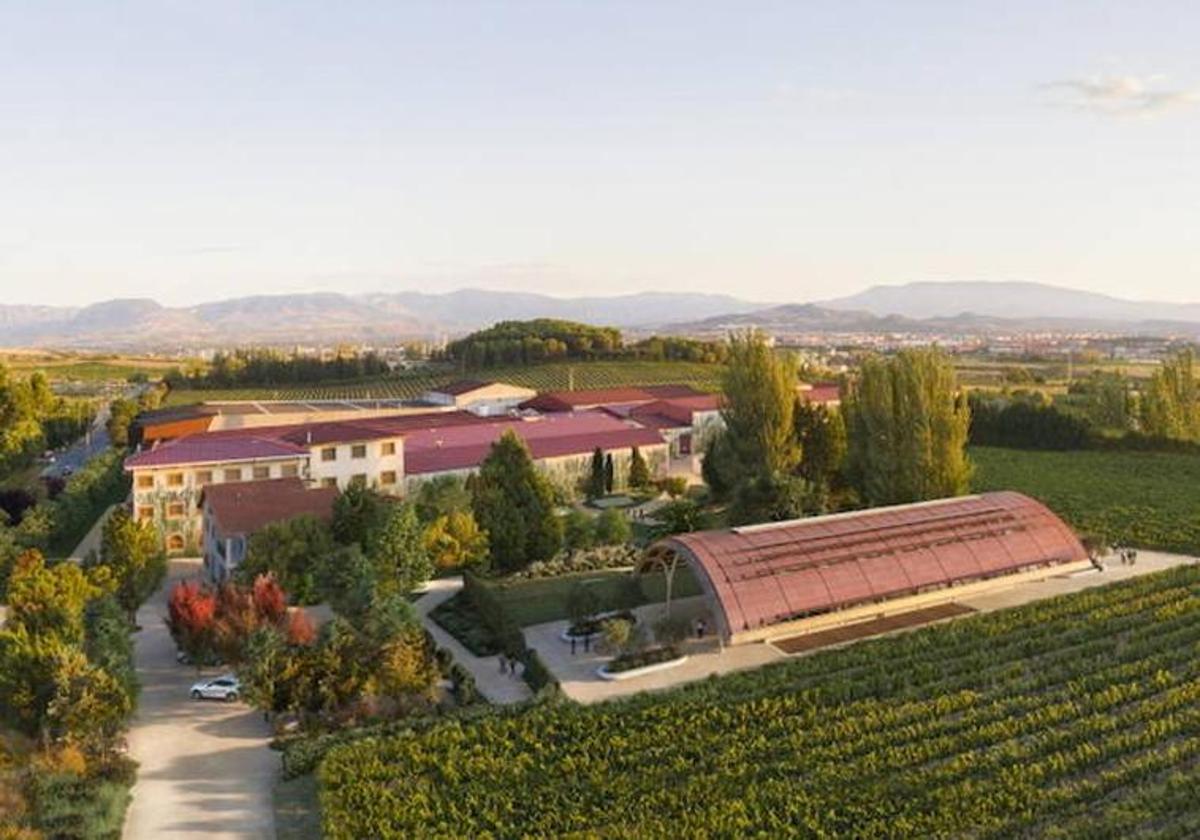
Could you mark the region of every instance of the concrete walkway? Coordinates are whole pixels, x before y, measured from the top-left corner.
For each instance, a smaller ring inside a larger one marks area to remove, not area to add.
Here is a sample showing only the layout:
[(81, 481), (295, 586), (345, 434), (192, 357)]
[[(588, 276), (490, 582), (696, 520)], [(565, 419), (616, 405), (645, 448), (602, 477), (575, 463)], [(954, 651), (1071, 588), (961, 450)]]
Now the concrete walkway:
[[(138, 621), (142, 628), (136, 635), (136, 662), (142, 686), (138, 709), (129, 734), (130, 754), (140, 765), (123, 835), (126, 840), (172, 838), (274, 838), (272, 788), (278, 776), (279, 756), (268, 748), (270, 731), (260, 716), (241, 703), (190, 700), (189, 688), (197, 679), (196, 668), (176, 664), (174, 644), (163, 621), (166, 614), (166, 594), (175, 581), (199, 574), (199, 560), (173, 560), (166, 585), (138, 611)], [(206, 677), (219, 673), (208, 669)]]
[(463, 585), (461, 577), (434, 579), (423, 586), (424, 595), (413, 604), (422, 623), (432, 636), (437, 644), (450, 652), (455, 660), (472, 674), (481, 695), (493, 704), (511, 704), (521, 702), (532, 698), (532, 693), (524, 680), (507, 673), (501, 673), (499, 656), (477, 657), (429, 617), (429, 613), (440, 604), (457, 594)]

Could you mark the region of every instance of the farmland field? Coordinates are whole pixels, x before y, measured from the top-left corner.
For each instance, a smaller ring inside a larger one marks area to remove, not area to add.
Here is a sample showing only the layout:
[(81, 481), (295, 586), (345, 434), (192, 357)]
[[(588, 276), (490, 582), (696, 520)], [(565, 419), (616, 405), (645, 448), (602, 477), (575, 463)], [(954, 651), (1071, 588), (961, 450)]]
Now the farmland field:
[(1089, 450), (1058, 452), (976, 447), (970, 451), (977, 468), (973, 483), (976, 490), (1013, 489), (1040, 499), (1082, 533), (1101, 534), (1114, 542), (1200, 555), (1200, 456), (1172, 453)]
[(460, 378), (498, 380), (543, 391), (568, 388), (573, 378), (575, 388), (600, 388), (617, 386), (674, 383), (690, 384), (703, 391), (719, 389), (723, 366), (688, 362), (617, 361), (613, 362), (554, 363), (524, 366), (491, 368), (462, 372), (443, 368), (401, 373), (387, 377), (341, 383), (212, 390), (188, 390), (172, 391), (165, 402), (169, 405), (180, 405), (203, 401), (240, 400), (374, 399), (411, 399), (432, 387)]
[(699, 683), (672, 692), (586, 707), (563, 703), (467, 722), (448, 721), (421, 732), (369, 739), (331, 750), (319, 771), (324, 830), (330, 838), (585, 836), (626, 837), (844, 836), (849, 837), (1195, 837), (1200, 831), (1200, 664), (1200, 567), (1189, 566), (1121, 583)]
[(105, 382), (110, 381), (124, 381), (137, 374), (144, 374), (151, 379), (156, 379), (181, 363), (177, 361), (133, 356), (107, 355), (79, 355), (63, 353), (24, 353), (0, 354), (0, 359), (11, 371), (25, 375), (41, 369), (51, 381)]

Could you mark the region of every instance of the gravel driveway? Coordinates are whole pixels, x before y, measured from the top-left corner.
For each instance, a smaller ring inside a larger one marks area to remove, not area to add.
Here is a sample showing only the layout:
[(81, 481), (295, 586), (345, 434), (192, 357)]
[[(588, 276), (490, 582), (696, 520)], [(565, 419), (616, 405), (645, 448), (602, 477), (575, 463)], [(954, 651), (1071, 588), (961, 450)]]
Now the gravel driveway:
[(199, 561), (173, 561), (168, 582), (138, 613), (142, 629), (136, 636), (136, 658), (142, 687), (138, 711), (129, 733), (130, 755), (141, 764), (124, 830), (125, 840), (146, 840), (175, 837), (210, 838), (239, 837), (274, 838), (272, 787), (278, 776), (279, 757), (267, 747), (269, 731), (261, 716), (241, 704), (191, 700), (187, 690), (197, 678), (195, 669), (175, 663), (175, 647), (164, 624), (166, 592), (174, 581), (196, 575), (200, 568)]

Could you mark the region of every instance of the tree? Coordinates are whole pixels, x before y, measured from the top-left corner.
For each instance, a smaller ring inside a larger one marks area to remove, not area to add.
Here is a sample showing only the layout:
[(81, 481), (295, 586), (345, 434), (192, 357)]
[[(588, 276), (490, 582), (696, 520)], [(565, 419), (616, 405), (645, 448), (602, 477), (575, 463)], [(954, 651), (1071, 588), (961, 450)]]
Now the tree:
[(117, 679), (104, 670), (89, 662), (83, 652), (77, 648), (64, 648), (55, 658), (54, 667), (53, 694), (46, 707), (46, 725), (51, 737), (78, 746), (91, 753), (98, 753), (107, 749), (121, 732), (126, 718), (132, 710), (132, 700)]
[(383, 594), (407, 594), (429, 579), (433, 572), (433, 564), (424, 541), (422, 528), (413, 505), (406, 503), (394, 506), (375, 543), (371, 559), (376, 569), (376, 590)]
[(705, 529), (708, 525), (708, 518), (703, 509), (698, 503), (691, 499), (681, 498), (659, 507), (654, 513), (654, 518), (661, 523), (657, 533), (661, 535), (669, 535), (692, 532)]
[(36, 636), (53, 636), (68, 644), (81, 644), (84, 637), (84, 609), (89, 600), (101, 594), (101, 589), (75, 564), (66, 562), (48, 566), (39, 551), (31, 550), (19, 556), (15, 564), (9, 581), (7, 627), (11, 629), (21, 627)]
[(820, 509), (824, 500), (814, 486), (799, 476), (785, 474), (763, 474), (746, 480), (739, 484), (728, 512), (730, 524), (739, 525), (797, 519)]
[(213, 652), (217, 601), (215, 593), (197, 581), (181, 581), (174, 586), (168, 596), (168, 615), (165, 621), (177, 648), (185, 654), (198, 667), (210, 658)]
[(608, 453), (605, 457), (604, 464), (604, 489), (606, 494), (612, 494), (615, 484), (615, 473), (614, 460), (612, 454)]
[(657, 482), (657, 486), (660, 491), (667, 494), (670, 498), (675, 499), (683, 495), (687, 492), (688, 483), (686, 478), (682, 476), (667, 476), (662, 478)]
[(738, 468), (732, 446), (729, 441), (727, 432), (720, 430), (713, 434), (708, 443), (701, 465), (701, 475), (713, 497), (719, 500), (727, 499), (733, 492), (738, 475)]
[(252, 535), (248, 542), (245, 558), (236, 571), (238, 580), (247, 583), (264, 574), (272, 574), (297, 604), (312, 604), (317, 600), (317, 590), (314, 573), (317, 558), (333, 553), (334, 544), (329, 528), (313, 515), (303, 515), (285, 521), (270, 523)]
[(459, 510), (440, 516), (431, 523), (424, 533), (425, 547), (437, 569), (466, 568), (479, 568), (487, 563), (488, 551), (488, 535), (479, 528), (473, 514), (468, 510)]
[(166, 577), (167, 560), (159, 545), (158, 537), (150, 523), (134, 521), (126, 509), (122, 506), (114, 510), (102, 527), (100, 552), (90, 565), (98, 564), (109, 570), (116, 584), (115, 592), (118, 603), (125, 609), (131, 625), (136, 623), (136, 611), (158, 588)]
[(802, 453), (798, 471), (800, 476), (822, 491), (827, 492), (839, 483), (847, 451), (846, 427), (841, 413), (838, 409), (805, 400), (798, 400), (794, 413), (795, 434)]
[(577, 551), (589, 549), (595, 544), (596, 538), (592, 517), (579, 509), (572, 509), (564, 518), (563, 522), (564, 546), (568, 551)]
[(573, 626), (579, 626), (593, 618), (603, 610), (603, 604), (598, 596), (594, 585), (583, 582), (575, 582), (567, 592), (566, 605), (567, 613)]
[(125, 398), (117, 398), (110, 403), (110, 414), (106, 424), (106, 428), (113, 446), (120, 448), (128, 447), (130, 443), (130, 428), (139, 411), (138, 405), (135, 401)]
[(602, 545), (619, 545), (629, 542), (632, 537), (632, 528), (627, 517), (620, 511), (613, 508), (600, 512), (593, 524), (594, 538), (596, 542)]
[(339, 548), (320, 559), (316, 574), (317, 587), (323, 599), (328, 601), (335, 612), (342, 615), (357, 615), (367, 608), (373, 596), (376, 582), (376, 570), (374, 565), (363, 553), (357, 544)]
[(354, 480), (335, 499), (333, 507), (332, 532), (334, 539), (342, 545), (357, 544), (364, 554), (371, 554), (374, 541), (388, 518), (388, 508), (391, 503), (380, 494), (370, 488), (362, 480)]
[(586, 488), (586, 495), (589, 500), (599, 498), (605, 495), (606, 479), (606, 470), (604, 454), (598, 446), (592, 455), (589, 475)]
[(796, 358), (789, 354), (777, 354), (768, 344), (761, 332), (747, 331), (730, 335), (730, 360), (723, 379), (723, 400), (721, 412), (727, 433), (725, 441), (732, 449), (738, 473), (732, 485), (749, 476), (790, 472), (800, 460), (800, 451), (795, 439), (793, 417), (798, 379)]
[(415, 502), (418, 515), (422, 522), (430, 524), (441, 517), (448, 517), (456, 513), (471, 511), (471, 494), (462, 478), (454, 475), (440, 475), (420, 484)]
[(85, 610), (85, 638), (84, 651), (89, 661), (113, 676), (123, 688), (131, 703), (135, 702), (139, 687), (134, 660), (133, 644), (124, 612), (113, 595), (105, 595), (90, 601)]
[(848, 434), (847, 477), (868, 505), (899, 504), (966, 493), (972, 469), (965, 451), (971, 415), (965, 398), (957, 389), (953, 365), (941, 351), (923, 349), (902, 351), (892, 358), (870, 357), (863, 362), (858, 378), (849, 385), (842, 406)]
[(628, 481), (629, 486), (634, 489), (644, 489), (650, 486), (652, 480), (648, 465), (637, 446), (632, 448), (630, 459)]
[(477, 522), (489, 534), (489, 548), (492, 567), (502, 571), (511, 571), (522, 568), (533, 561), (550, 559), (560, 549), (562, 541), (562, 524), (554, 511), (554, 494), (549, 482), (537, 470), (524, 443), (513, 431), (509, 430), (495, 443), (482, 463), (474, 483), (473, 506)]
[(1147, 435), (1161, 438), (1200, 441), (1200, 397), (1194, 371), (1195, 353), (1189, 348), (1164, 361), (1159, 369), (1154, 373), (1146, 387), (1141, 400), (1141, 429)]

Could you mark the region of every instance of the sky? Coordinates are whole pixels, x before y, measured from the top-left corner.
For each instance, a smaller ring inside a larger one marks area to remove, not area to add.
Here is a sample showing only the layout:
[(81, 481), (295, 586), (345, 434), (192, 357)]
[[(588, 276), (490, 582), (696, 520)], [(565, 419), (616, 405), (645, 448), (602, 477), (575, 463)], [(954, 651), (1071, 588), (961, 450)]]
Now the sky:
[(149, 297), (173, 306), (248, 294), (488, 287), (568, 296), (653, 290), (718, 292), (766, 302), (820, 301), (877, 285), (919, 280), (1031, 280), (1137, 298), (1200, 301), (1200, 4), (1193, 2), (853, 2), (616, 2), (202, 2), (104, 3), (9, 0), (0, 4), (0, 302), (78, 305), (116, 297)]

